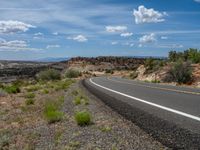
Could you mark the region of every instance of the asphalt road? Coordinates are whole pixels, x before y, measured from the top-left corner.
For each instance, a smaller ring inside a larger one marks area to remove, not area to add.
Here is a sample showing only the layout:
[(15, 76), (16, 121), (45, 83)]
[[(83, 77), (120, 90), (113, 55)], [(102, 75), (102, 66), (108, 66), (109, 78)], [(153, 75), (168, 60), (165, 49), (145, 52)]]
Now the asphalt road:
[(172, 148), (195, 149), (200, 149), (200, 89), (194, 88), (181, 87), (148, 83), (119, 78), (117, 77), (97, 77), (86, 80), (84, 83), (87, 88), (97, 96), (103, 100), (104, 102), (124, 116), (132, 121), (142, 128), (156, 139), (158, 140), (167, 146)]

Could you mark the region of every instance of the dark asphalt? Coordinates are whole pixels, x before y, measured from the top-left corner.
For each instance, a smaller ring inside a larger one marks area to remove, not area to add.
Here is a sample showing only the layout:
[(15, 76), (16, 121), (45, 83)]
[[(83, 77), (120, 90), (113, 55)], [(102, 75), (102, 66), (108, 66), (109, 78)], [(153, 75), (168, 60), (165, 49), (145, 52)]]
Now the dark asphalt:
[[(84, 81), (84, 85), (92, 92), (108, 105), (117, 111), (122, 115), (129, 119), (135, 123), (158, 140), (167, 146), (172, 148), (191, 149), (200, 149), (200, 90), (195, 88), (178, 87), (165, 85), (156, 84), (140, 82), (114, 77), (99, 77), (90, 79)], [(137, 99), (146, 101), (147, 103), (137, 100)], [(162, 108), (162, 107), (167, 108), (167, 110)]]

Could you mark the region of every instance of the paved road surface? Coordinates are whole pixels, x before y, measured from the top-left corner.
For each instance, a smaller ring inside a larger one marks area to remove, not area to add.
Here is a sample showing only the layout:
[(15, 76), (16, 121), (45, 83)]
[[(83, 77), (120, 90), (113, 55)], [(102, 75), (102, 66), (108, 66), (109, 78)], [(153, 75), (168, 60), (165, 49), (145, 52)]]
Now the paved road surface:
[(166, 145), (173, 148), (195, 148), (200, 149), (200, 89), (192, 88), (163, 85), (157, 84), (147, 83), (114, 77), (98, 77), (96, 78), (92, 78), (85, 81), (85, 84), (88, 89), (102, 99), (106, 103), (111, 107), (127, 118), (131, 120), (139, 126), (145, 130), (154, 137)]

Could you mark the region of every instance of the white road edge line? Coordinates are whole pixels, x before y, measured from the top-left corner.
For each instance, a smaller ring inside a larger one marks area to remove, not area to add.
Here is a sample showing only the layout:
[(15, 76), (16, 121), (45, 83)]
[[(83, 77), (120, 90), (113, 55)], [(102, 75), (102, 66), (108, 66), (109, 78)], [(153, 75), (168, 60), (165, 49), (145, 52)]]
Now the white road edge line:
[(112, 92), (115, 93), (116, 93), (123, 96), (127, 97), (140, 102), (148, 104), (152, 106), (157, 107), (164, 110), (175, 113), (188, 118), (195, 120), (200, 121), (200, 118), (196, 116), (189, 114), (176, 110), (160, 105), (150, 102), (147, 101), (139, 98), (135, 97), (119, 92), (103, 86), (96, 83), (90, 78), (89, 81), (93, 84), (99, 87)]

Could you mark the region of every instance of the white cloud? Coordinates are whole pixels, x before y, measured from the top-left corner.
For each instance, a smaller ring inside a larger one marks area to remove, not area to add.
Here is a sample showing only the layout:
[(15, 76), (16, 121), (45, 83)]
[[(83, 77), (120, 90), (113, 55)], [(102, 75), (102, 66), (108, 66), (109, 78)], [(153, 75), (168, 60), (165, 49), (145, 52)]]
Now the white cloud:
[(129, 37), (133, 35), (133, 33), (125, 32), (127, 33), (121, 33), (120, 36), (125, 37)]
[(132, 47), (136, 44), (132, 43), (129, 43), (131, 44), (128, 46)]
[(3, 39), (0, 39), (0, 51), (24, 51), (28, 50), (33, 51), (38, 51), (43, 49), (34, 48), (30, 48), (26, 41), (19, 40), (7, 41)]
[(7, 41), (3, 39), (0, 39), (0, 45), (1, 49), (3, 47), (15, 47), (13, 48), (18, 47), (27, 47), (27, 43), (25, 41), (15, 40), (11, 41)]
[(35, 26), (28, 24), (22, 22), (9, 20), (10, 21), (0, 21), (0, 33), (10, 34), (11, 33), (26, 32), (28, 30), (30, 29), (28, 28), (35, 28)]
[(123, 45), (131, 47), (133, 47), (135, 44), (131, 42), (126, 42), (121, 45)]
[(162, 41), (163, 40), (167, 40), (169, 38), (165, 36), (161, 36)]
[(155, 11), (153, 8), (149, 9), (146, 8), (142, 5), (138, 7), (138, 10), (135, 10), (134, 8), (133, 14), (135, 17), (135, 22), (136, 24), (145, 23), (153, 23), (162, 22), (166, 20), (162, 18), (166, 15), (168, 14), (165, 12), (163, 12)]
[(144, 45), (140, 44), (139, 43), (138, 47), (142, 47)]
[(123, 32), (127, 30), (127, 27), (125, 26), (106, 26), (106, 31), (109, 32), (113, 33), (118, 32)]
[(60, 48), (60, 45), (56, 45), (58, 44), (54, 45), (47, 45), (46, 47), (47, 49), (56, 48)]
[(164, 48), (173, 49), (177, 48), (181, 48), (185, 47), (181, 44), (166, 44), (164, 45), (157, 45), (158, 48)]
[(55, 35), (58, 35), (58, 32), (54, 32), (51, 34)]
[(113, 41), (112, 43), (111, 41), (111, 45), (117, 45), (119, 43), (117, 41)]
[(139, 38), (139, 42), (142, 43), (151, 43), (157, 40), (156, 39), (156, 38), (154, 33), (150, 33), (152, 34), (141, 36), (143, 37)]
[(199, 2), (200, 4), (200, 0), (194, 0), (195, 2)]
[(74, 41), (83, 42), (87, 42), (89, 40), (83, 35), (78, 35), (73, 37), (69, 37), (66, 39), (76, 40)]
[(40, 32), (33, 34), (36, 36), (42, 36), (44, 34)]

